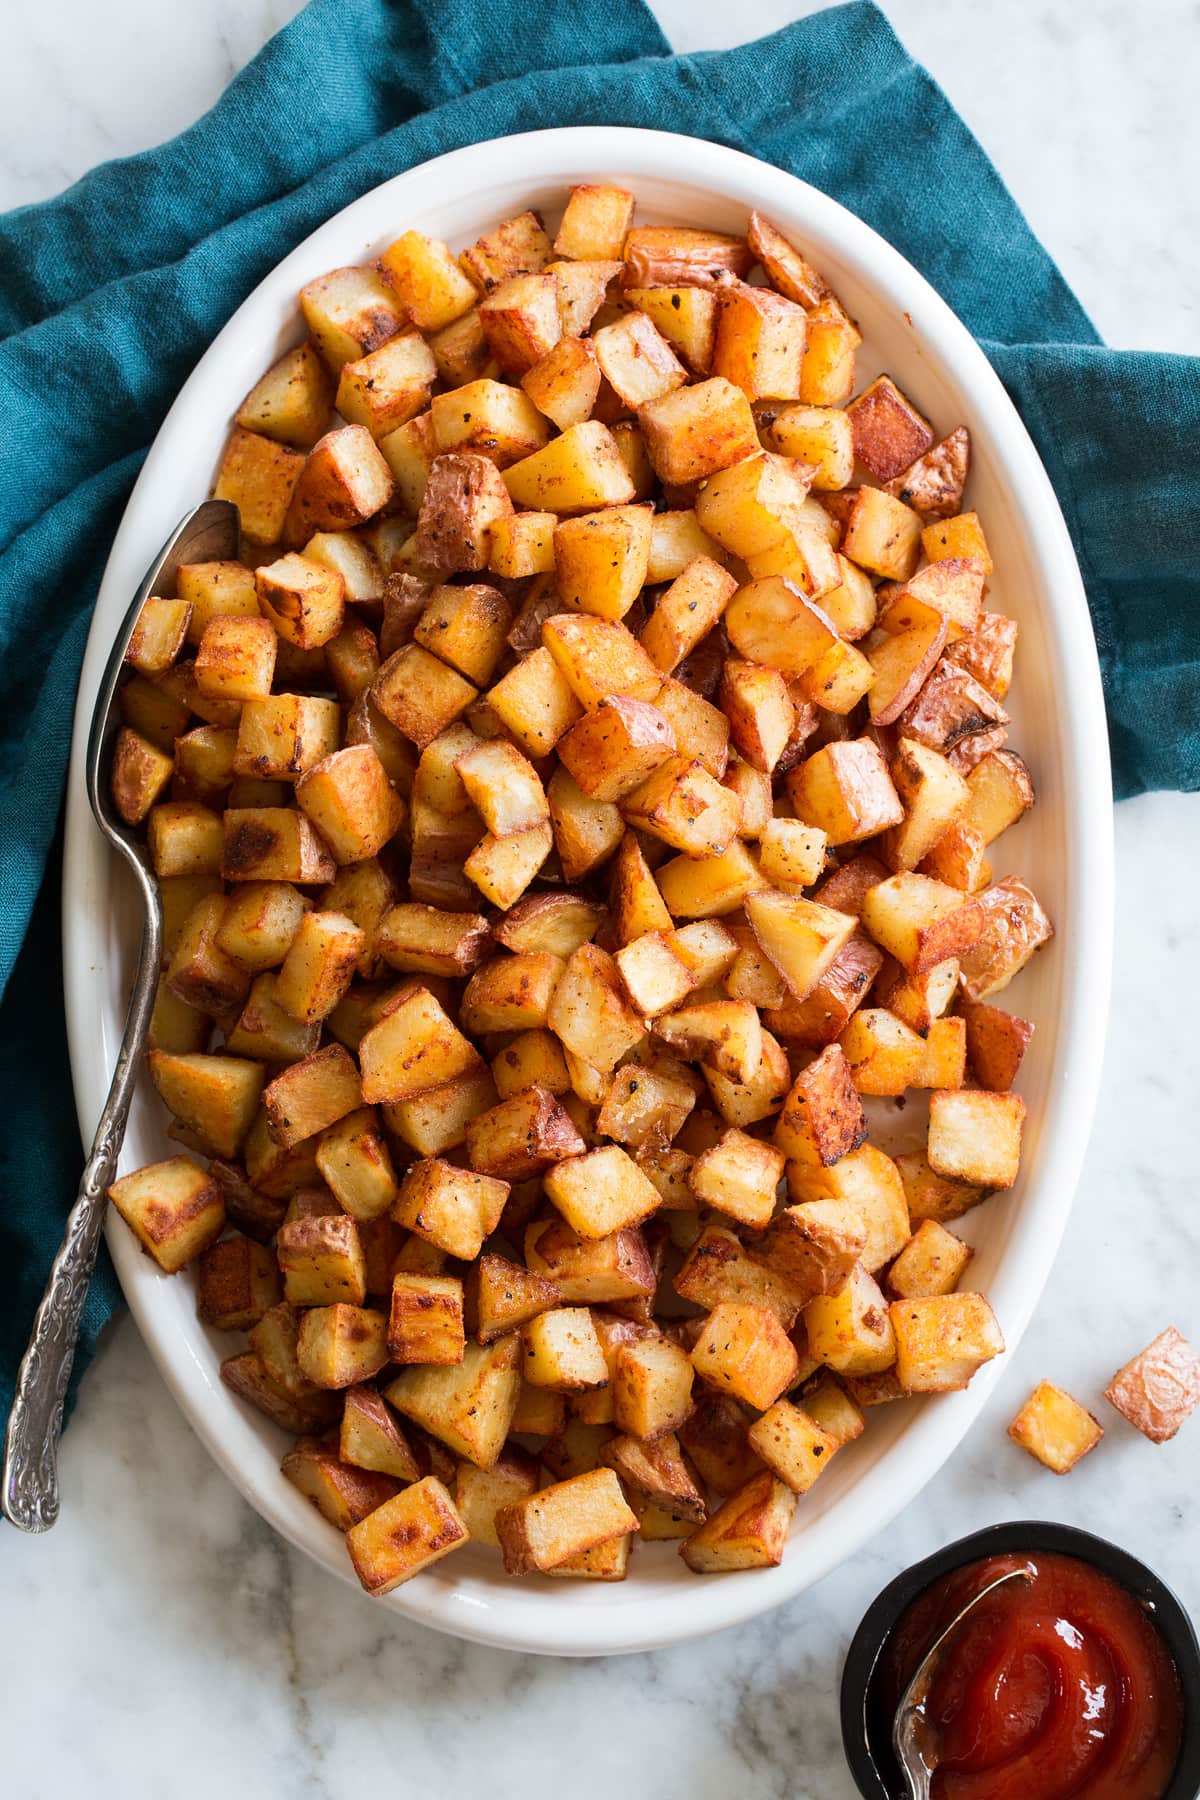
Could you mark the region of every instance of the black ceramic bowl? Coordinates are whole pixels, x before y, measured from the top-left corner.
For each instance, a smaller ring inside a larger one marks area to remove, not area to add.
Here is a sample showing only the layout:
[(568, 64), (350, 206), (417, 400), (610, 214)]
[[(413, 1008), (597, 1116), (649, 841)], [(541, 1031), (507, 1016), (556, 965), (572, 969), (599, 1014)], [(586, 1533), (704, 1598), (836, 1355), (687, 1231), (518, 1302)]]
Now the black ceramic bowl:
[(1094, 1565), (1141, 1601), (1162, 1634), (1179, 1672), (1184, 1708), (1183, 1734), (1178, 1763), (1162, 1800), (1195, 1800), (1200, 1791), (1200, 1645), (1188, 1615), (1166, 1584), (1141, 1561), (1108, 1541), (1069, 1526), (1040, 1521), (1020, 1521), (993, 1526), (956, 1541), (905, 1571), (886, 1587), (866, 1612), (848, 1650), (841, 1684), (841, 1719), (844, 1753), (859, 1790), (866, 1800), (897, 1800), (906, 1790), (890, 1748), (891, 1718), (885, 1715), (876, 1690), (881, 1656), (898, 1621), (911, 1602), (930, 1585), (967, 1564), (996, 1555), (1044, 1552), (1071, 1556)]

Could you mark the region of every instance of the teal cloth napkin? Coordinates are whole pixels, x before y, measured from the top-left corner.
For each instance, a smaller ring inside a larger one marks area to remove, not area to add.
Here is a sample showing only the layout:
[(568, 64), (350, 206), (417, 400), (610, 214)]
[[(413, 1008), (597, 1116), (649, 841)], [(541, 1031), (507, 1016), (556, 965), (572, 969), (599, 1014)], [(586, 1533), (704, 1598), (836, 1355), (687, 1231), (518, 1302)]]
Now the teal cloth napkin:
[[(377, 183), (444, 151), (509, 133), (585, 122), (667, 129), (725, 143), (792, 171), (829, 193), (873, 226), (927, 276), (981, 341), (1026, 419), (1058, 492), (1083, 566), (1104, 670), (1117, 793), (1200, 785), (1200, 592), (1194, 568), (1200, 532), (1200, 363), (1107, 349), (965, 125), (869, 0), (831, 9), (734, 51), (674, 57), (641, 0), (611, 0), (586, 12), (545, 0), (311, 0), (192, 129), (163, 147), (95, 170), (57, 200), (0, 217), (0, 836), (0, 1068), (5, 1104), (0, 1136), (0, 1415), (7, 1416), (14, 1375), (80, 1165), (62, 1021), (57, 839), (78, 669), (100, 574), (134, 476), (173, 396), (225, 319), (281, 257), (328, 216)], [(82, 1368), (119, 1296), (106, 1264), (91, 1296), (77, 1368)]]

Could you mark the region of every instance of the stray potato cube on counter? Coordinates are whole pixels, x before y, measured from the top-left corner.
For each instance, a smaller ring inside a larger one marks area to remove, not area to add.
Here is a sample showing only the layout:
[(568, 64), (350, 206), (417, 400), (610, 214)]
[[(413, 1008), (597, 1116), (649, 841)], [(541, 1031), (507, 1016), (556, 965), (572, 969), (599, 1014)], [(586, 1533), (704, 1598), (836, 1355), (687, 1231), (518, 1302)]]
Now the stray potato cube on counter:
[(1169, 1327), (1115, 1374), (1105, 1391), (1105, 1397), (1133, 1426), (1154, 1443), (1169, 1442), (1200, 1403), (1200, 1355), (1175, 1327)]
[(1103, 1429), (1094, 1416), (1062, 1389), (1045, 1380), (1039, 1382), (1008, 1428), (1010, 1438), (1056, 1474), (1066, 1475), (1103, 1437)]

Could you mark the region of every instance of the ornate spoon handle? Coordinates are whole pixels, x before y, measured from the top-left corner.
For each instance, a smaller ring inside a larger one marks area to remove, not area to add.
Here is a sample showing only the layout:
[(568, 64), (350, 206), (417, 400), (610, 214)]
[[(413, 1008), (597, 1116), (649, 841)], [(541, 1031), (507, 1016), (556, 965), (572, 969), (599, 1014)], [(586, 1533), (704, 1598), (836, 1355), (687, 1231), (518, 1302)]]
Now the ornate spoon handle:
[(109, 1093), (76, 1198), (34, 1322), (33, 1333), (20, 1367), (7, 1431), (0, 1501), (9, 1520), (23, 1530), (40, 1533), (55, 1525), (60, 1507), (57, 1460), (65, 1400), (84, 1305), (97, 1254), (106, 1206), (106, 1192), (114, 1177), (155, 997), (161, 945), (161, 923), (156, 900), (150, 907), (123, 1040)]

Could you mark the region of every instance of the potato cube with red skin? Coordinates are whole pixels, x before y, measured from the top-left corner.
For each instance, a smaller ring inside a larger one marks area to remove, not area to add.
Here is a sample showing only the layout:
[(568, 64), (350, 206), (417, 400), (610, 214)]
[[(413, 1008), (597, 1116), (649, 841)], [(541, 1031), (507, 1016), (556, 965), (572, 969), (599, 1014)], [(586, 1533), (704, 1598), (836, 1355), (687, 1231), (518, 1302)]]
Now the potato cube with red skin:
[(890, 1292), (898, 1298), (927, 1297), (949, 1293), (955, 1289), (973, 1253), (972, 1249), (937, 1221), (925, 1219), (892, 1264), (887, 1279)]
[(324, 1306), (343, 1302), (360, 1307), (366, 1299), (366, 1270), (356, 1222), (345, 1214), (298, 1218), (280, 1227), (276, 1246), (287, 1302), (294, 1307)]
[[(521, 384), (525, 394), (536, 409), (562, 430), (591, 418), (600, 389), (601, 374), (592, 340), (563, 335), (545, 355), (522, 375)], [(541, 446), (534, 444), (526, 454)]]
[(932, 446), (886, 483), (889, 492), (927, 519), (936, 520), (947, 518), (958, 512), (970, 467), (970, 435), (966, 426), (960, 426), (938, 443)]
[(863, 1143), (867, 1134), (866, 1120), (847, 1060), (838, 1045), (830, 1045), (796, 1077), (776, 1126), (775, 1143), (789, 1159), (805, 1164), (828, 1166)]
[(557, 613), (543, 621), (541, 639), (579, 702), (589, 711), (614, 694), (645, 701), (655, 701), (662, 685), (662, 676), (636, 639), (622, 624), (588, 615)]
[(1056, 1474), (1066, 1475), (1105, 1435), (1099, 1421), (1067, 1392), (1047, 1381), (1040, 1381), (1008, 1427), (1008, 1434), (1012, 1440)]
[(556, 277), (546, 269), (512, 277), (493, 288), (479, 306), (479, 321), (492, 353), (506, 376), (515, 382), (554, 348), (562, 334)]
[(510, 1188), (507, 1181), (458, 1167), (435, 1157), (414, 1164), (405, 1174), (391, 1213), (395, 1221), (456, 1258), (469, 1261), (478, 1256), (483, 1242), (496, 1229)]
[(802, 255), (778, 229), (757, 210), (751, 210), (747, 233), (748, 247), (763, 268), (772, 286), (779, 292), (807, 309), (815, 305), (830, 292), (822, 276), (806, 262)]
[(503, 1100), (470, 1120), (466, 1130), (466, 1150), (472, 1166), (479, 1172), (508, 1181), (530, 1180), (553, 1164), (581, 1155), (586, 1146), (564, 1105), (544, 1087), (536, 1084)]
[(773, 1312), (759, 1306), (722, 1301), (711, 1311), (692, 1350), (692, 1363), (698, 1375), (712, 1386), (762, 1411), (794, 1382), (800, 1363), (792, 1342)]
[(585, 1238), (560, 1217), (534, 1222), (527, 1227), (524, 1242), (525, 1260), (532, 1271), (555, 1282), (563, 1301), (597, 1305), (654, 1295), (657, 1283), (645, 1239), (637, 1229), (619, 1231), (599, 1239)]
[(746, 396), (732, 383), (720, 376), (663, 394), (640, 407), (638, 419), (652, 466), (660, 481), (677, 487), (701, 480), (757, 452), (759, 445), (752, 412)]
[(558, 256), (583, 261), (620, 259), (634, 212), (635, 198), (631, 192), (615, 186), (580, 183), (572, 188), (554, 244), (554, 251)]
[(1019, 1166), (1025, 1104), (1019, 1095), (962, 1089), (957, 1091), (936, 1091), (930, 1095), (930, 1123), (927, 1155), (931, 1169), (938, 1175), (990, 1188), (1010, 1188), (1015, 1182)]
[(395, 1480), (386, 1475), (345, 1465), (333, 1450), (318, 1442), (301, 1442), (281, 1460), (281, 1472), (332, 1526), (347, 1533), (352, 1527), (395, 1495), (397, 1488)]
[(213, 491), (215, 498), (231, 501), (239, 508), (242, 528), (248, 538), (261, 545), (276, 545), (282, 536), (294, 489), (305, 465), (305, 454), (238, 426), (230, 435)]
[(990, 865), (983, 854), (984, 846), (981, 834), (959, 815), (917, 865), (919, 873), (925, 874), (967, 893), (976, 893), (985, 888), (990, 878)]
[(878, 746), (870, 738), (831, 741), (786, 775), (787, 794), (799, 819), (824, 831), (830, 845), (836, 847), (860, 841), (903, 822), (904, 810)]
[(752, 1228), (759, 1229), (768, 1224), (774, 1211), (778, 1183), (782, 1177), (785, 1159), (782, 1151), (737, 1129), (724, 1132), (720, 1142), (696, 1158), (689, 1174), (689, 1186), (698, 1201)]
[(763, 1020), (768, 1029), (789, 1040), (818, 1047), (837, 1042), (854, 1012), (866, 996), (883, 962), (882, 954), (863, 933), (855, 931), (802, 1002), (789, 994), (779, 1007), (764, 1010)]
[(485, 1345), (525, 1324), (539, 1313), (560, 1304), (562, 1296), (555, 1282), (495, 1254), (485, 1252), (467, 1272), (465, 1287), (466, 1320), (472, 1336)]
[(432, 1474), (406, 1488), (355, 1525), (347, 1533), (347, 1547), (360, 1582), (368, 1594), (385, 1595), (469, 1540), (468, 1529), (445, 1486)]
[(187, 1156), (179, 1156), (142, 1168), (119, 1179), (107, 1190), (109, 1198), (149, 1254), (166, 1273), (173, 1273), (204, 1252), (218, 1238), (225, 1223), (225, 1206), (221, 1191), (212, 1177)]
[(1004, 1340), (990, 1304), (982, 1294), (967, 1293), (897, 1300), (889, 1308), (896, 1341), (896, 1374), (902, 1388), (910, 1392), (944, 1392), (964, 1389), (979, 1368), (1005, 1350)]
[(795, 1493), (768, 1468), (726, 1499), (722, 1506), (680, 1546), (680, 1555), (688, 1567), (699, 1574), (777, 1565), (782, 1559), (796, 1502)]
[(693, 1366), (687, 1352), (665, 1337), (652, 1337), (618, 1345), (612, 1376), (615, 1421), (619, 1429), (646, 1443), (676, 1432), (692, 1413)]
[(1155, 1444), (1170, 1441), (1200, 1402), (1200, 1355), (1175, 1327), (1169, 1327), (1115, 1374), (1105, 1391), (1105, 1397), (1134, 1427)]
[(896, 1360), (896, 1335), (886, 1299), (873, 1277), (858, 1263), (840, 1288), (833, 1292), (813, 1298), (803, 1310), (809, 1353), (834, 1371), (846, 1376), (869, 1376), (888, 1370)]
[(544, 1174), (543, 1183), (546, 1195), (579, 1236), (592, 1239), (603, 1238), (640, 1224), (657, 1210), (661, 1200), (657, 1189), (624, 1149), (614, 1143), (556, 1163)]
[(921, 516), (879, 488), (859, 487), (841, 543), (841, 551), (850, 560), (871, 573), (893, 580), (906, 581), (915, 569), (921, 538)]
[(948, 646), (945, 654), (948, 659), (958, 663), (999, 702), (1003, 701), (1011, 684), (1018, 629), (1017, 620), (995, 612), (983, 612), (972, 631)]
[(342, 1462), (392, 1476), (406, 1484), (418, 1479), (420, 1472), (415, 1456), (399, 1428), (393, 1414), (379, 1394), (367, 1387), (351, 1387), (346, 1393), (340, 1429), (339, 1455)]
[(245, 1330), (254, 1325), (266, 1310), (279, 1303), (282, 1293), (278, 1268), (273, 1252), (266, 1246), (247, 1236), (235, 1235), (212, 1244), (200, 1259), (197, 1271), (197, 1315), (205, 1325), (222, 1330)]
[(960, 1010), (966, 1027), (966, 1049), (971, 1068), (981, 1086), (994, 1092), (1008, 1092), (1016, 1077), (1035, 1027), (1031, 1022), (983, 1002), (964, 999)]
[(421, 501), (416, 548), (422, 566), (446, 575), (484, 569), (488, 566), (492, 524), (513, 512), (512, 500), (494, 463), (488, 456), (474, 452), (442, 453), (432, 463)]
[(306, 461), (292, 494), (284, 527), (285, 542), (303, 544), (316, 532), (345, 530), (360, 525), (381, 511), (393, 497), (396, 486), (388, 464), (366, 427), (353, 422), (330, 431), (317, 442)]
[(946, 640), (947, 628), (945, 617), (938, 613), (909, 629), (882, 637), (872, 645), (868, 655), (874, 678), (869, 691), (868, 706), (872, 723), (877, 726), (892, 724), (904, 714), (921, 693), (937, 663)]
[(338, 866), (314, 827), (302, 812), (280, 806), (272, 807), (227, 808), (221, 822), (224, 836), (219, 871), (227, 882), (283, 881), (310, 885), (334, 880)]
[(747, 1436), (750, 1446), (762, 1459), (773, 1474), (797, 1495), (806, 1494), (840, 1447), (839, 1441), (799, 1407), (781, 1397), (750, 1426)]
[(983, 916), (982, 932), (973, 947), (960, 957), (964, 993), (971, 1002), (986, 999), (1006, 986), (1039, 948), (1053, 936), (1053, 926), (1032, 891), (1018, 877), (1008, 877), (977, 896), (977, 905)]
[(465, 1344), (463, 1282), (451, 1276), (397, 1272), (392, 1281), (390, 1313), (386, 1334), (386, 1353), (392, 1362), (402, 1364), (457, 1364), (463, 1361)]
[(840, 1290), (866, 1249), (867, 1235), (863, 1219), (850, 1201), (843, 1199), (815, 1199), (782, 1208), (761, 1241), (752, 1247), (751, 1254), (787, 1282), (804, 1301)]
[(953, 956), (963, 963), (978, 941), (985, 921), (980, 905), (958, 890), (912, 871), (898, 874), (872, 886), (863, 899), (862, 922), (873, 938), (914, 976), (920, 975)]
[(729, 730), (737, 749), (751, 766), (769, 775), (787, 747), (795, 720), (795, 711), (787, 683), (777, 669), (769, 668), (764, 663), (742, 662), (731, 656), (721, 673), (721, 710), (729, 721)]
[(624, 1499), (617, 1475), (609, 1468), (598, 1468), (550, 1486), (499, 1509), (494, 1518), (506, 1572), (514, 1575), (551, 1570), (568, 1559), (637, 1530), (638, 1520)]
[[(624, 1430), (599, 1448), (601, 1463), (617, 1470), (636, 1510), (641, 1514), (641, 1504), (647, 1503), (664, 1510), (675, 1520), (700, 1521), (707, 1515), (707, 1505), (673, 1433), (660, 1434), (652, 1442)], [(691, 1380), (691, 1366), (683, 1352), (679, 1352)], [(642, 1344), (649, 1346), (666, 1340), (645, 1339)], [(667, 1535), (682, 1535), (677, 1530)]]

